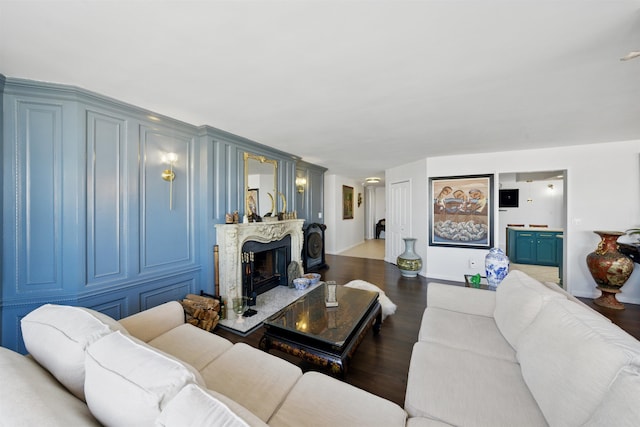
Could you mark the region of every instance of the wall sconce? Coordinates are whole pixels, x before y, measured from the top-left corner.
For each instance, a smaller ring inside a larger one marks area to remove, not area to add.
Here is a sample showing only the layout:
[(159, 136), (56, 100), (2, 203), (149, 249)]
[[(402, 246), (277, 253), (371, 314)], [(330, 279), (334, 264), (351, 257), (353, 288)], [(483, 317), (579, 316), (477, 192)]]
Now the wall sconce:
[(307, 182), (306, 178), (302, 177), (296, 177), (295, 182), (297, 188), (297, 192), (302, 194), (303, 192), (304, 194), (304, 187), (306, 186)]
[(362, 193), (358, 193), (357, 203), (358, 207), (360, 207), (362, 203)]
[(548, 187), (549, 191), (554, 191), (554, 184), (548, 184)]
[(178, 158), (176, 153), (171, 153), (166, 153), (162, 158), (163, 163), (169, 163), (170, 167), (169, 169), (165, 169), (162, 173), (162, 179), (170, 183), (169, 195), (169, 199), (170, 211), (173, 207), (173, 182), (175, 179), (174, 165)]

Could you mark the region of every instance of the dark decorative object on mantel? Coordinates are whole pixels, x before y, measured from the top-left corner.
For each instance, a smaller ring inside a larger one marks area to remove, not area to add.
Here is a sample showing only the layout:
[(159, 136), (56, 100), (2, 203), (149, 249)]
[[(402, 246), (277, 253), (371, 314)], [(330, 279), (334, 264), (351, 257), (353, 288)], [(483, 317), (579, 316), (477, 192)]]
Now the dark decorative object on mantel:
[(304, 240), (302, 252), (303, 265), (305, 272), (316, 272), (322, 269), (327, 269), (330, 267), (326, 264), (325, 257), (325, 231), (327, 227), (325, 224), (315, 223), (310, 224), (303, 230), (304, 234)]
[(593, 231), (601, 237), (601, 239), (596, 250), (588, 255), (586, 260), (590, 272), (597, 284), (597, 288), (602, 292), (602, 295), (594, 300), (594, 303), (600, 306), (620, 310), (624, 309), (624, 305), (616, 299), (616, 294), (621, 292), (621, 288), (626, 282), (632, 273), (635, 265), (631, 259), (618, 250), (619, 246), (617, 239), (626, 233), (614, 231)]

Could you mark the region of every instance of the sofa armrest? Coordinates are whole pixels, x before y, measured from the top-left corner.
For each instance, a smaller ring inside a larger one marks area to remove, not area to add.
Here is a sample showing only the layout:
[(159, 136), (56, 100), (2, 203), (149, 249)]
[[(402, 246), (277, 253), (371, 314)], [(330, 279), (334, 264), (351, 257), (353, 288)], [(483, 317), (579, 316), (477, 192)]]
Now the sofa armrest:
[(148, 342), (155, 338), (172, 329), (185, 323), (185, 315), (182, 305), (176, 301), (171, 301), (160, 305), (135, 314), (122, 319), (119, 322), (125, 327), (129, 334), (145, 342)]
[(495, 309), (496, 297), (496, 293), (491, 291), (480, 289), (430, 282), (427, 289), (427, 307), (435, 307), (447, 310), (488, 317), (492, 317)]

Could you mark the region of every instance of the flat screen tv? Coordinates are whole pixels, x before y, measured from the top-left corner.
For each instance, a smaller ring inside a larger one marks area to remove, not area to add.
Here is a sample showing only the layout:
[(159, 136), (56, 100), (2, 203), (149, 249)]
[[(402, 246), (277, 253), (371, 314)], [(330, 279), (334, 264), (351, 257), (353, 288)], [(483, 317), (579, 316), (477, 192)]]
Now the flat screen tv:
[(515, 208), (519, 206), (519, 189), (499, 189), (499, 208)]

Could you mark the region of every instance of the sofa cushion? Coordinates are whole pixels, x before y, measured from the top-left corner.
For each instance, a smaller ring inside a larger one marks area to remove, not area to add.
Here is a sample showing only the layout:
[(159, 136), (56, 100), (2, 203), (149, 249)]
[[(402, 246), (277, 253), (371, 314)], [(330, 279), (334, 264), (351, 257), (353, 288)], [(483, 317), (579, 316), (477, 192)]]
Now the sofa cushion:
[(91, 414), (87, 406), (79, 399), (66, 390), (53, 376), (30, 357), (26, 357), (8, 349), (0, 347), (0, 426), (49, 426), (53, 427), (84, 426), (100, 426), (98, 422)]
[[(242, 343), (237, 343), (204, 368), (201, 372), (204, 378), (208, 389), (221, 393), (245, 407), (265, 422), (269, 419), (297, 381), (302, 375), (300, 368), (284, 360)], [(251, 387), (246, 386), (251, 383)]]
[(586, 427), (596, 427), (608, 425), (622, 427), (620, 426), (636, 427), (640, 422), (640, 373), (637, 367), (628, 367), (620, 371), (603, 400), (589, 420), (583, 425)]
[(493, 318), (428, 307), (423, 314), (418, 340), (428, 342), (434, 342), (488, 356), (516, 362), (516, 353), (499, 331)]
[(166, 405), (185, 385), (194, 383), (203, 385), (202, 379), (195, 369), (133, 337), (117, 332), (106, 336), (94, 343), (87, 349), (85, 390), (87, 403), (93, 415), (106, 426), (143, 425), (151, 425)]
[(278, 410), (269, 421), (269, 425), (273, 427), (282, 426), (383, 426), (387, 427), (396, 426), (405, 426), (407, 415), (403, 409), (394, 403), (331, 377), (315, 372), (308, 372), (298, 381)]
[(433, 343), (417, 342), (413, 348), (410, 364), (405, 401), (405, 409), (411, 417), (424, 417), (459, 426), (547, 426), (546, 422), (527, 386), (522, 378), (519, 364)]
[(550, 425), (577, 426), (586, 422), (605, 397), (620, 371), (628, 365), (637, 363), (640, 356), (640, 343), (615, 325), (594, 314), (592, 310), (568, 300), (562, 299), (553, 301), (546, 305), (528, 329), (522, 334), (517, 354), (525, 380)]
[(176, 301), (169, 301), (124, 318), (119, 321), (127, 330), (129, 334), (145, 342), (147, 342), (185, 323), (185, 313), (181, 304)]
[(27, 351), (61, 383), (77, 397), (84, 400), (84, 379), (85, 351), (88, 346), (104, 336), (119, 330), (126, 333), (126, 328), (105, 314), (87, 308), (49, 304), (45, 304), (25, 316), (21, 321), (22, 334)]
[(213, 360), (232, 347), (234, 345), (228, 340), (187, 323), (185, 323), (168, 331), (148, 342), (148, 344), (165, 352), (189, 364), (199, 371), (201, 370)]
[(500, 331), (511, 346), (517, 349), (519, 336), (531, 323), (545, 304), (554, 299), (566, 299), (561, 294), (550, 289), (521, 271), (512, 270), (496, 289), (496, 305), (494, 313), (495, 321)]
[(427, 288), (427, 307), (438, 308), (470, 314), (489, 317), (493, 317), (496, 303), (496, 297), (495, 292), (489, 292), (485, 290), (474, 288), (444, 284), (435, 282), (429, 282)]
[(194, 384), (189, 384), (182, 389), (169, 403), (164, 409), (156, 421), (156, 427), (181, 427), (185, 426), (194, 427), (219, 426), (230, 427), (264, 427), (268, 426), (245, 408), (233, 401), (215, 392), (203, 389)]

